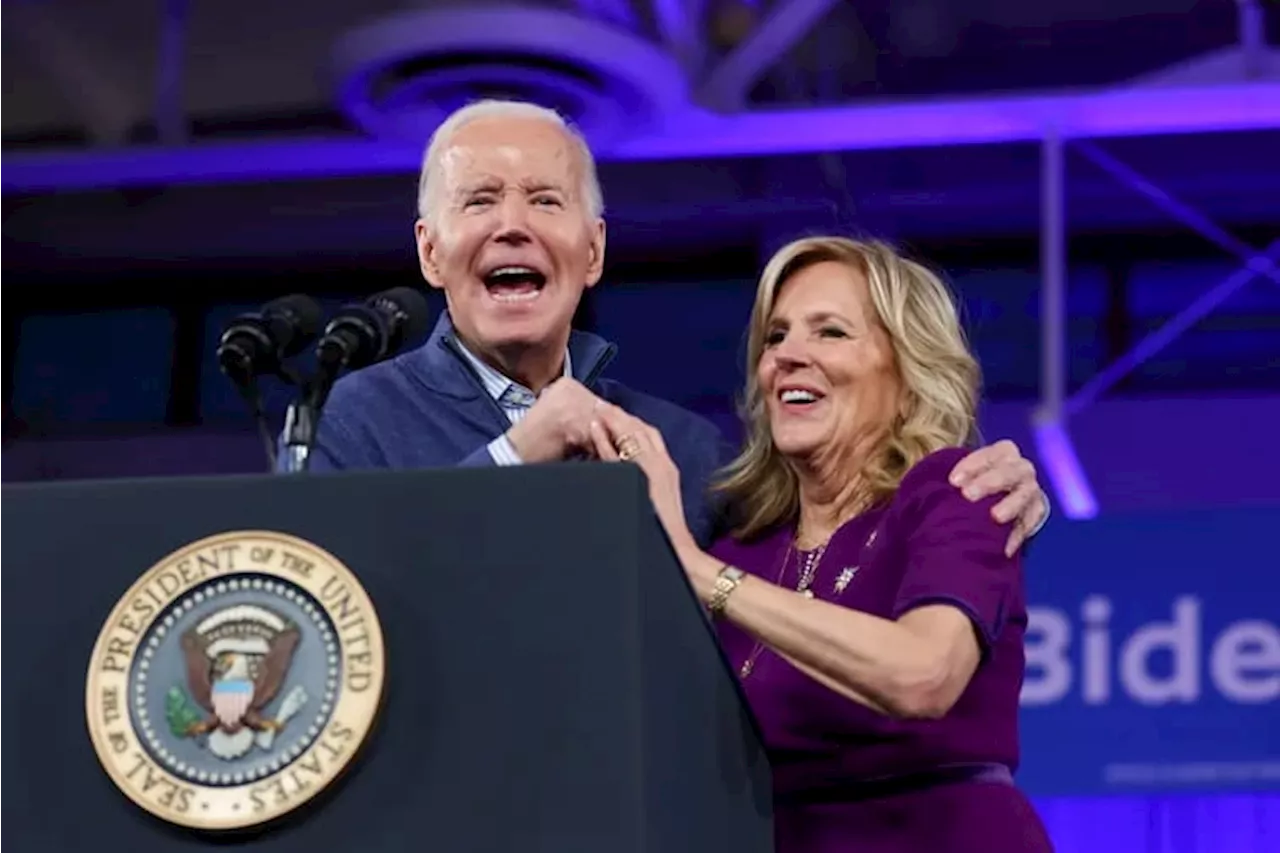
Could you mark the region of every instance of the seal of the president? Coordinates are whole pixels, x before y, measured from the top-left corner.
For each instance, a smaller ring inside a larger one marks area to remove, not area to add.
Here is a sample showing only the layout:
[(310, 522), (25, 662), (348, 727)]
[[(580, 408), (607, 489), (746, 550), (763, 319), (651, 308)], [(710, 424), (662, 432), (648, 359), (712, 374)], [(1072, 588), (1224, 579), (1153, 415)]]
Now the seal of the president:
[(87, 722), (95, 751), (113, 782), (139, 806), (171, 823), (206, 830), (240, 829), (265, 823), (299, 807), (324, 789), (348, 766), (372, 728), (384, 688), (385, 658), (382, 632), (372, 603), (352, 572), (331, 554), (302, 539), (276, 532), (250, 531), (219, 534), (191, 544), (160, 560), (129, 589), (110, 614), (93, 649), (86, 687)]

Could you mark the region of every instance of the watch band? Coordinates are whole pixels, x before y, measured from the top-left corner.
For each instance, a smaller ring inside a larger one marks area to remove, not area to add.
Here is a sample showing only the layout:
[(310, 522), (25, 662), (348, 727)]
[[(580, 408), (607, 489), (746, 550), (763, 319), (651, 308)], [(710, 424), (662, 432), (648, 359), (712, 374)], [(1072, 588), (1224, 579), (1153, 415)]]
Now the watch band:
[(723, 613), (729, 597), (740, 584), (745, 577), (745, 573), (737, 568), (726, 564), (717, 575), (712, 593), (707, 603), (707, 608), (714, 617)]

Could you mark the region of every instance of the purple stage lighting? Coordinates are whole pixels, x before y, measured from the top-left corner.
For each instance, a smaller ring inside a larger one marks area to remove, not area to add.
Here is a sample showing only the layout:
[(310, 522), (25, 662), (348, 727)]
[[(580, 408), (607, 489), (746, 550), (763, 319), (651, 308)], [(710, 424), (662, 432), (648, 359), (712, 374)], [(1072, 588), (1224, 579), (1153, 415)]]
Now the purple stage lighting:
[(1075, 450), (1073, 442), (1063, 425), (1058, 421), (1045, 418), (1037, 420), (1034, 431), (1039, 459), (1048, 478), (1053, 492), (1068, 518), (1075, 520), (1087, 520), (1098, 516), (1098, 503)]
[[(1010, 97), (716, 114), (692, 107), (674, 110), (658, 123), (630, 138), (592, 141), (602, 162), (697, 158), (704, 159), (837, 151), (1038, 141), (1053, 127), (1063, 139), (1164, 135), (1280, 129), (1280, 84), (1263, 82), (1178, 88), (1147, 88), (1037, 97)], [(379, 141), (334, 137), (190, 145), (183, 147), (141, 147), (103, 151), (81, 149), (7, 154), (2, 179), (5, 194), (104, 189), (141, 185), (287, 180), (416, 172), (423, 146), (405, 140)]]

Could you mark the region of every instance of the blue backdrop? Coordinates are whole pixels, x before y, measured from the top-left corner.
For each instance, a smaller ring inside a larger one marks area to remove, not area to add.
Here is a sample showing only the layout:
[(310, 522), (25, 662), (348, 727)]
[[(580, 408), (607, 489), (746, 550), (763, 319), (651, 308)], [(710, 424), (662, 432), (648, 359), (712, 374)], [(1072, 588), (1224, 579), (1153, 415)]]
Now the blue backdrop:
[(1035, 797), (1060, 851), (1149, 851), (1235, 853), (1280, 849), (1280, 547), (1280, 508), (1106, 517), (1084, 523), (1054, 519), (1036, 540), (1028, 559), (1027, 576), (1032, 614), (1027, 643), (1028, 669), (1023, 691), (1021, 786)]

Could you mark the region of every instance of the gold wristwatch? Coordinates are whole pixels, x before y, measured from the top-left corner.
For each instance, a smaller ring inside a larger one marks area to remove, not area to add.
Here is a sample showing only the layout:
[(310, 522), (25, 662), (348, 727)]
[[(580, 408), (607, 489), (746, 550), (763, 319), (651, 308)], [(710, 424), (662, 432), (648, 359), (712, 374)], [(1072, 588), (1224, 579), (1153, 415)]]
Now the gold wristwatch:
[(729, 597), (745, 577), (745, 572), (735, 567), (726, 564), (717, 575), (714, 585), (714, 589), (707, 604), (708, 611), (714, 616), (722, 614)]

